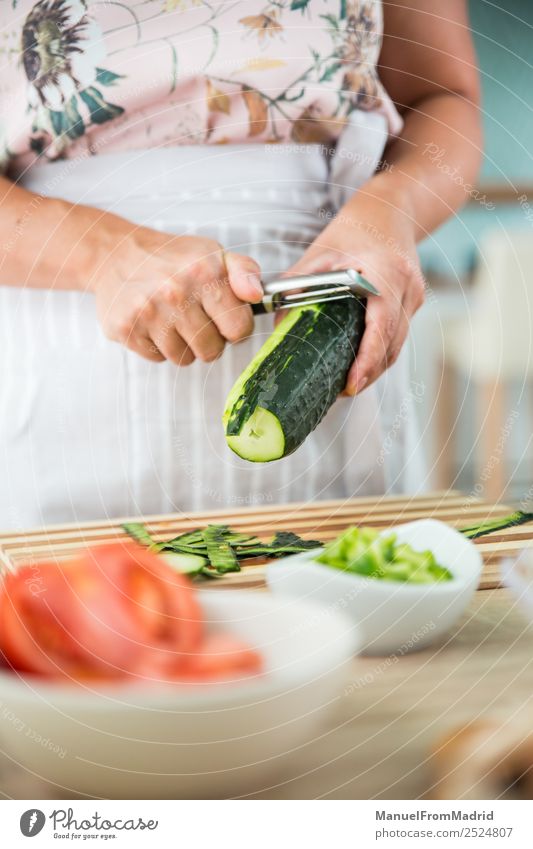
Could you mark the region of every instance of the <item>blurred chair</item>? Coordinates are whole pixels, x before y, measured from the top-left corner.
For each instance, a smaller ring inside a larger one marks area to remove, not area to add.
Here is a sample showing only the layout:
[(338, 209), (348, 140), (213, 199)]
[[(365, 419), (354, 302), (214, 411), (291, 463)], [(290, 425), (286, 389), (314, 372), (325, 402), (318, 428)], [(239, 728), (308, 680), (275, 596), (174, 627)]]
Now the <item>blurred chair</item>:
[(518, 414), (515, 410), (506, 410), (505, 390), (511, 381), (526, 383), (533, 374), (533, 228), (528, 231), (487, 231), (479, 241), (479, 261), (473, 276), (469, 310), (465, 316), (448, 320), (444, 326), (443, 357), (440, 388), (438, 393), (437, 442), (440, 456), (436, 466), (438, 485), (446, 489), (453, 484), (457, 473), (454, 433), (461, 415), (457, 402), (456, 391), (458, 374), (466, 378), (469, 389), (475, 393), (475, 440), (473, 446), (476, 482), (481, 484), (479, 495), (494, 500), (500, 499), (508, 483), (505, 465), (506, 445)]

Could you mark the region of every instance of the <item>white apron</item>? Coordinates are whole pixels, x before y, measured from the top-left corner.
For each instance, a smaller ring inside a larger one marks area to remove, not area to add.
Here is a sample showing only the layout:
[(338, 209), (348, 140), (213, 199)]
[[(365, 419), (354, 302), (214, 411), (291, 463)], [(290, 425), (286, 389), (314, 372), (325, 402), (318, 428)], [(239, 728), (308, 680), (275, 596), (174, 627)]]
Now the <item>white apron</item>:
[[(226, 448), (221, 419), (227, 393), (236, 378), (271, 331), (272, 318), (260, 317), (252, 339), (227, 349), (217, 362), (180, 368), (169, 363), (153, 364), (105, 338), (98, 324), (92, 294), (0, 287), (1, 354), (0, 364), (0, 528), (20, 528), (52, 523), (122, 516), (347, 497), (420, 488), (423, 476), (418, 453), (406, 352), (377, 384), (354, 399), (339, 399), (318, 428), (293, 456), (265, 465), (247, 463)], [(33, 191), (107, 209), (138, 223), (172, 233), (197, 233), (215, 238), (229, 250), (252, 255), (259, 262), (266, 277), (291, 266), (326, 224), (324, 213), (332, 199), (337, 205), (372, 173), (384, 147), (385, 131), (382, 116), (362, 114), (350, 127), (359, 156), (336, 156), (329, 164), (318, 146), (190, 146), (96, 156), (35, 167), (22, 183)], [(361, 129), (368, 148), (361, 148)]]

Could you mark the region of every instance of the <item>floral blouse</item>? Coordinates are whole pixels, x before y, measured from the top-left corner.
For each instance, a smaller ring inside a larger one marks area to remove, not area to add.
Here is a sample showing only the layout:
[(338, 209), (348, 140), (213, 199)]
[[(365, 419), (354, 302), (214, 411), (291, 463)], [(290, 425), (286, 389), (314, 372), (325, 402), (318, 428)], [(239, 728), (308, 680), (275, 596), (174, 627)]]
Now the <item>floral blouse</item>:
[(391, 133), (399, 130), (400, 120), (375, 71), (382, 37), (382, 4), (374, 0), (167, 0), (38, 0), (0, 0), (0, 168), (16, 175), (36, 162), (93, 153), (182, 144), (261, 142), (329, 143), (335, 140), (353, 109), (380, 110), (387, 116)]

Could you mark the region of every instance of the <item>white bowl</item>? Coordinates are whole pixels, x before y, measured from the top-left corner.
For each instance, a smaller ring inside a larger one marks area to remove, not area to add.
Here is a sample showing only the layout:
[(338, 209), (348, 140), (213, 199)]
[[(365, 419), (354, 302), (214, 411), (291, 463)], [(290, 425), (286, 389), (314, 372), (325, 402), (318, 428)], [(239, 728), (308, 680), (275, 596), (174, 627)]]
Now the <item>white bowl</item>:
[(438, 520), (424, 519), (383, 531), (383, 535), (395, 532), (399, 542), (409, 543), (416, 551), (431, 550), (440, 564), (448, 568), (454, 574), (451, 581), (420, 585), (381, 580), (344, 572), (316, 562), (317, 550), (309, 551), (273, 562), (267, 568), (267, 582), (273, 594), (287, 598), (313, 599), (333, 610), (344, 612), (361, 628), (364, 654), (404, 653), (414, 649), (421, 649), (446, 633), (467, 607), (478, 585), (482, 569), (482, 560), (478, 550), (466, 537)]
[(205, 798), (245, 794), (268, 785), (268, 776), (289, 766), (292, 750), (312, 739), (343, 685), (349, 661), (361, 643), (357, 629), (350, 620), (336, 613), (326, 616), (314, 602), (274, 598), (268, 593), (248, 591), (207, 590), (200, 593), (207, 621), (244, 638), (264, 656), (266, 670), (263, 675), (234, 683), (168, 687), (114, 685), (103, 690), (23, 678), (7, 670), (0, 672), (0, 744), (16, 762), (40, 777), (59, 786), (52, 791), (61, 798), (73, 792), (99, 797), (138, 798)]

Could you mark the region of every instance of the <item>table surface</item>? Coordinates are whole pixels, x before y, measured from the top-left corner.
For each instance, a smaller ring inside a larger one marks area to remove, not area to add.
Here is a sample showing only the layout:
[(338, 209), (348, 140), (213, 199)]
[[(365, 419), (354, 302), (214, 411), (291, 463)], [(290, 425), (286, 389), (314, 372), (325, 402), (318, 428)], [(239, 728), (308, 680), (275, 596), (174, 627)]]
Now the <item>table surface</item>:
[[(477, 540), (485, 562), (483, 580), (466, 614), (447, 637), (425, 650), (400, 656), (355, 658), (337, 706), (319, 736), (295, 752), (290, 769), (253, 798), (356, 798), (413, 799), (431, 795), (434, 778), (430, 753), (443, 734), (474, 719), (517, 715), (533, 705), (533, 632), (508, 590), (500, 587), (499, 570), (501, 559), (533, 544), (533, 526), (524, 525)], [(382, 528), (424, 516), (434, 516), (458, 527), (509, 512), (508, 506), (494, 506), (456, 493), (436, 494), (415, 499), (383, 498), (283, 506), (237, 512), (204, 513), (192, 516), (150, 517), (148, 525), (156, 536), (164, 537), (210, 521), (220, 521), (267, 536), (280, 526), (314, 538), (329, 539), (349, 524), (362, 522)], [(119, 522), (55, 528), (23, 534), (0, 534), (0, 558), (7, 569), (31, 557), (66, 556), (79, 546), (122, 536)], [(0, 794), (5, 798), (48, 798), (54, 796), (52, 789), (0, 754)], [(216, 584), (249, 587), (263, 591), (262, 566), (248, 566), (239, 574)]]

